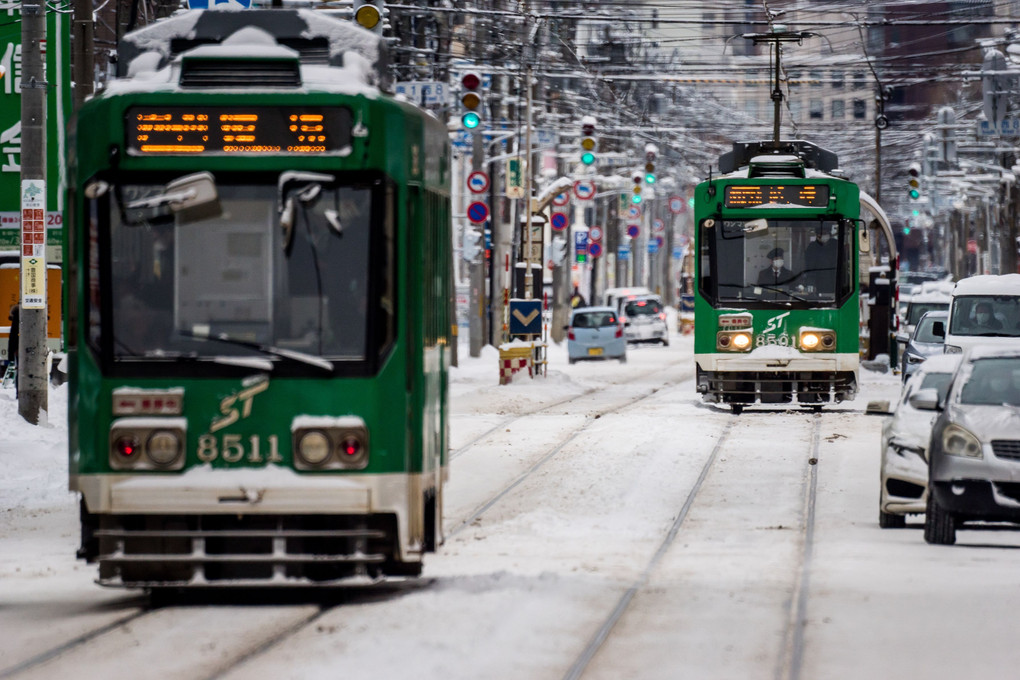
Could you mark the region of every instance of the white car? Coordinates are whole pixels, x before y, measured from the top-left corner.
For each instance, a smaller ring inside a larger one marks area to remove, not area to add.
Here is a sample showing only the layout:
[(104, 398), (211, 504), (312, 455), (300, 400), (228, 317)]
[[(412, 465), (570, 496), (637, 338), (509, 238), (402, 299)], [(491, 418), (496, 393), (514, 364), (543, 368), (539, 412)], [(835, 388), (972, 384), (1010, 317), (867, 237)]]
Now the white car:
[(930, 411), (917, 410), (909, 402), (910, 396), (922, 389), (935, 389), (944, 397), (954, 372), (960, 361), (960, 355), (938, 354), (924, 361), (905, 384), (893, 410), (883, 422), (881, 446), (879, 525), (883, 528), (903, 528), (907, 514), (924, 513), (927, 499), (928, 468), (926, 452), (935, 415)]
[(669, 346), (669, 333), (666, 313), (660, 298), (654, 294), (643, 296), (632, 296), (621, 300), (620, 315), (624, 322), (625, 334), (628, 343), (653, 342)]

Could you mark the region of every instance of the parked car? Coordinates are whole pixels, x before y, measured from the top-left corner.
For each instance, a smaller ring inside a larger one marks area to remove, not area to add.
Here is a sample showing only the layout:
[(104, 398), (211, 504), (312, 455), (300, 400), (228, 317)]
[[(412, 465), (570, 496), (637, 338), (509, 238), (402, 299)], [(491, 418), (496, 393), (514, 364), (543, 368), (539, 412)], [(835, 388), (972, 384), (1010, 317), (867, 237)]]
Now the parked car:
[(901, 374), (904, 383), (928, 357), (943, 353), (943, 343), (948, 316), (948, 310), (926, 312), (915, 325), (913, 334), (907, 339), (901, 358)]
[(626, 362), (626, 343), (623, 324), (615, 309), (611, 307), (581, 307), (573, 310), (567, 332), (568, 360), (570, 364), (583, 360), (617, 359), (622, 363)]
[(666, 312), (660, 299), (657, 295), (631, 296), (623, 300), (620, 313), (624, 323), (626, 341), (630, 343), (649, 342), (661, 343), (669, 346), (669, 332)]
[(919, 390), (935, 389), (940, 396), (944, 396), (954, 372), (959, 363), (960, 355), (937, 354), (919, 365), (905, 385), (892, 411), (883, 422), (881, 438), (880, 492), (879, 525), (883, 528), (900, 528), (904, 526), (906, 514), (924, 513), (927, 494), (928, 471), (926, 453), (934, 415), (931, 411), (917, 410), (908, 399)]
[(929, 544), (954, 544), (957, 530), (963, 523), (973, 521), (1004, 521), (1020, 523), (1020, 348), (1010, 347), (978, 346), (964, 353), (944, 400), (934, 389), (920, 389), (909, 398), (913, 407), (939, 413), (932, 428), (929, 446), (929, 492), (927, 498), (924, 537)]

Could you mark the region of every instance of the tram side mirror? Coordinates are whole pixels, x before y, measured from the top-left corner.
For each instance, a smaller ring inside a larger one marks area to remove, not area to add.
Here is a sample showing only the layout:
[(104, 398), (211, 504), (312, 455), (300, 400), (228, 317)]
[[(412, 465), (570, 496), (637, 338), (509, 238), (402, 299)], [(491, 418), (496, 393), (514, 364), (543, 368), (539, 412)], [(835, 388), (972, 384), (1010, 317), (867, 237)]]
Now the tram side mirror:
[(218, 196), (215, 180), (212, 174), (208, 172), (201, 172), (176, 179), (167, 184), (165, 194), (168, 198), (168, 204), (171, 211), (176, 215), (178, 223), (183, 224), (191, 223), (220, 217), (223, 212)]
[(864, 227), (859, 230), (859, 251), (862, 253), (870, 253), (870, 239), (868, 229)]
[(178, 178), (165, 185), (162, 192), (132, 201), (124, 207), (129, 211), (138, 211), (135, 215), (128, 215), (128, 224), (138, 224), (167, 217), (171, 214), (175, 215), (178, 223), (184, 224), (222, 216), (222, 208), (219, 201), (214, 176), (208, 172), (200, 172)]
[(744, 233), (754, 233), (768, 230), (768, 220), (761, 218), (756, 218), (745, 223), (743, 229)]

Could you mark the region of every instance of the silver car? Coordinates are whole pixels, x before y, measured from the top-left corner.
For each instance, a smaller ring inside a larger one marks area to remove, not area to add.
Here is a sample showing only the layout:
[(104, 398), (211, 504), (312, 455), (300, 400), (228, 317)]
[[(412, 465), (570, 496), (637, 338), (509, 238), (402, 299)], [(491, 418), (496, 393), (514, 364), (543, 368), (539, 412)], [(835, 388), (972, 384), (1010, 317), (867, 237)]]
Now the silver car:
[(913, 333), (906, 341), (901, 360), (901, 375), (904, 382), (916, 371), (918, 366), (929, 357), (943, 353), (945, 332), (948, 319), (948, 311), (929, 311), (922, 316), (914, 327)]
[(904, 386), (892, 411), (883, 422), (881, 440), (879, 525), (883, 528), (901, 528), (905, 526), (906, 515), (924, 513), (927, 496), (928, 469), (926, 451), (935, 414), (930, 411), (919, 410), (910, 403), (910, 397), (919, 390), (936, 389), (940, 397), (944, 397), (960, 359), (959, 355), (938, 354), (921, 363)]
[(953, 544), (960, 524), (971, 521), (1004, 521), (1020, 523), (1020, 349), (988, 346), (976, 346), (964, 354), (945, 398), (941, 400), (936, 390), (919, 390), (910, 399), (913, 407), (938, 412), (931, 434), (929, 446), (929, 493), (927, 498), (924, 537), (929, 544)]
[(570, 364), (583, 360), (617, 359), (622, 363), (626, 363), (626, 341), (622, 323), (615, 309), (611, 307), (581, 307), (573, 310), (570, 323), (567, 329), (567, 338), (568, 360)]

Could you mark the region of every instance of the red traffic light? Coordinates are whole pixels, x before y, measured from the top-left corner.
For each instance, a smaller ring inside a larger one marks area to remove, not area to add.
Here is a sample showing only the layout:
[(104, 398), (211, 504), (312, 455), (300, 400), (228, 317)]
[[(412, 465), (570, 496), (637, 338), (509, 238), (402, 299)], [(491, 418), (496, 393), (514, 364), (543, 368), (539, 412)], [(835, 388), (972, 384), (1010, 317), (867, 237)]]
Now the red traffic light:
[(481, 78), (479, 74), (474, 72), (469, 72), (464, 75), (461, 80), (461, 83), (466, 90), (476, 90), (481, 84)]

